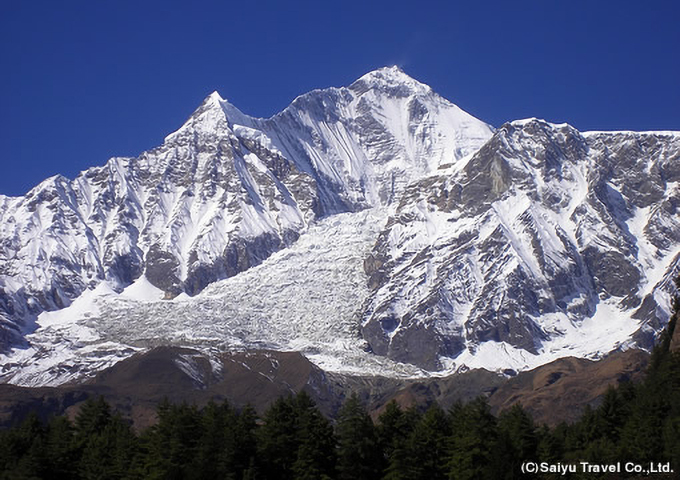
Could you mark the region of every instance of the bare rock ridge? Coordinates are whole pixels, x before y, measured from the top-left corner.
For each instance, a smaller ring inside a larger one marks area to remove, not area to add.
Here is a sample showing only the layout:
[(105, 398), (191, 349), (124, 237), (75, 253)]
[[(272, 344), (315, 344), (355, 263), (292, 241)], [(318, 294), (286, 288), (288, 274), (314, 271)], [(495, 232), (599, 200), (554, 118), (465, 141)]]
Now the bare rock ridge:
[(218, 350), (261, 348), (299, 351), (327, 371), (426, 377), (429, 371), (451, 372), (480, 367), (501, 371), (528, 369), (564, 356), (596, 357), (633, 346), (650, 347), (668, 319), (674, 279), (680, 271), (680, 132), (580, 132), (572, 127), (531, 119), (507, 123), (495, 131), (393, 66), (368, 73), (348, 87), (316, 90), (295, 99), (288, 108), (268, 119), (250, 118), (214, 92), (164, 144), (135, 158), (113, 158), (104, 166), (88, 169), (72, 180), (59, 176), (49, 178), (22, 197), (0, 198), (0, 379), (24, 385), (52, 385), (89, 376), (136, 352), (160, 345)]

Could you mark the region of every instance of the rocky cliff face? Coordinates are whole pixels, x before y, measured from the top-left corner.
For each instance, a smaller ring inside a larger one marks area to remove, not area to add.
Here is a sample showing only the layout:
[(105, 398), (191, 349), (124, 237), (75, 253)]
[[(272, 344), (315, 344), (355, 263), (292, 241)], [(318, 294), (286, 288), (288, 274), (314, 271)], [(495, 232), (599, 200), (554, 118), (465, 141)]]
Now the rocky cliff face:
[(630, 336), (639, 346), (650, 347), (662, 324), (668, 319), (672, 278), (680, 272), (680, 192), (677, 181), (680, 170), (680, 135), (673, 133), (581, 133), (567, 125), (553, 125), (536, 119), (505, 124), (470, 160), (410, 185), (364, 263), (372, 293), (362, 309), (362, 331), (375, 353), (436, 370), (453, 357), (464, 358), (491, 344), (534, 355), (545, 354), (577, 330), (591, 332), (568, 347), (578, 350), (592, 349), (601, 337), (617, 338), (609, 347), (620, 347)]
[(569, 355), (593, 357), (636, 344), (647, 348), (668, 319), (673, 277), (680, 272), (680, 133), (585, 132), (533, 119), (508, 123), (495, 131), (394, 67), (371, 72), (348, 87), (312, 91), (296, 99), (288, 108), (267, 120), (249, 117), (214, 93), (159, 147), (134, 158), (115, 158), (74, 178), (51, 177), (21, 198), (0, 197), (0, 347), (0, 379), (26, 385), (56, 384), (92, 374), (138, 351), (162, 344), (209, 349), (260, 348), (301, 351), (324, 369), (351, 373), (412, 376), (477, 367), (521, 371)]

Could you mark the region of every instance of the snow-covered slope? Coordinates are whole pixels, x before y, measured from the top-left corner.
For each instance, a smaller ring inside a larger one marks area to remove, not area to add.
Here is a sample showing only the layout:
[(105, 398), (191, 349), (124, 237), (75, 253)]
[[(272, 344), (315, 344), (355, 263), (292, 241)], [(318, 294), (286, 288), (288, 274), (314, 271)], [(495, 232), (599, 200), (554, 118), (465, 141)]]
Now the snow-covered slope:
[(214, 92), (161, 146), (134, 158), (114, 158), (104, 166), (85, 171), (74, 180), (52, 177), (21, 198), (0, 197), (0, 334), (5, 354), (0, 356), (0, 378), (26, 385), (56, 384), (86, 376), (140, 350), (163, 344), (198, 347), (209, 351), (258, 347), (301, 351), (324, 369), (355, 373), (418, 376), (480, 366), (498, 370), (530, 368), (569, 354), (592, 357), (634, 344), (648, 347), (667, 320), (673, 276), (680, 273), (680, 133), (580, 132), (567, 125), (554, 125), (534, 119), (507, 123), (496, 132), (394, 67), (367, 73), (349, 87), (311, 91), (269, 120), (246, 116)]
[(376, 243), (365, 264), (372, 292), (362, 309), (362, 332), (375, 353), (430, 369), (481, 366), (489, 368), (526, 368), (566, 355), (593, 356), (635, 343), (648, 348), (668, 318), (674, 277), (680, 273), (680, 133), (581, 133), (567, 125), (554, 125), (533, 119), (506, 124), (469, 160), (411, 185)]
[(1, 375), (7, 381), (24, 385), (45, 385), (58, 384), (93, 373), (135, 352), (159, 345), (193, 346), (211, 352), (252, 348), (302, 352), (324, 369), (363, 374), (377, 373), (405, 376), (424, 375), (421, 370), (411, 365), (403, 365), (367, 352), (366, 343), (361, 337), (355, 315), (356, 309), (369, 294), (363, 270), (363, 261), (386, 218), (386, 211), (379, 208), (327, 217), (313, 226), (291, 247), (273, 254), (261, 264), (237, 275), (212, 284), (193, 297), (183, 294), (172, 300), (162, 300), (163, 292), (153, 287), (142, 277), (119, 294), (103, 287), (85, 293), (66, 309), (40, 314), (40, 329), (27, 337), (31, 347), (15, 352), (9, 359), (13, 366)]
[(370, 72), (348, 88), (321, 89), (299, 97), (283, 112), (267, 120), (250, 118), (213, 92), (181, 128), (167, 137), (164, 144), (135, 158), (113, 158), (104, 166), (88, 169), (72, 181), (59, 176), (48, 179), (21, 198), (0, 197), (0, 348), (23, 343), (23, 336), (34, 329), (34, 320), (40, 312), (63, 308), (85, 291), (105, 281), (118, 292), (143, 275), (169, 299), (183, 292), (193, 295), (215, 280), (230, 277), (259, 263), (277, 250), (291, 245), (316, 218), (388, 203), (412, 180), (479, 148), (491, 134), (491, 129), (394, 67)]
[(284, 111), (268, 120), (253, 122), (256, 128), (268, 132), (274, 143), (290, 158), (295, 158), (299, 169), (313, 176), (324, 188), (321, 193), (324, 213), (334, 213), (339, 208), (353, 210), (393, 202), (409, 182), (435, 170), (441, 165), (454, 162), (476, 151), (491, 135), (493, 128), (471, 116), (437, 94), (429, 87), (412, 79), (396, 67), (374, 71), (362, 77), (347, 88), (314, 91), (298, 98)]

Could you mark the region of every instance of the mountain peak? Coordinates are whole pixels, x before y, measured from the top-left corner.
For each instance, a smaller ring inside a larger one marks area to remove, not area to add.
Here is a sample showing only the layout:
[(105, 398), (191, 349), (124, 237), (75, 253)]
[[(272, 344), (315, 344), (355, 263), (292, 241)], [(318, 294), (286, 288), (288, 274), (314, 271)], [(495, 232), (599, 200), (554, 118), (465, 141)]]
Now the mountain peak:
[(203, 111), (214, 108), (220, 108), (225, 101), (216, 90), (206, 96), (197, 110)]
[(243, 113), (226, 99), (221, 96), (216, 90), (206, 97), (201, 105), (193, 114), (203, 114), (207, 111), (214, 110), (219, 118), (224, 117), (228, 122), (248, 126), (251, 122), (251, 118)]
[(214, 91), (206, 97), (201, 104), (192, 114), (186, 122), (176, 131), (165, 137), (166, 142), (175, 138), (180, 134), (190, 130), (208, 132), (214, 132), (218, 130), (218, 125), (226, 125), (226, 114), (223, 107), (229, 103), (216, 91)]
[(397, 89), (403, 94), (410, 93), (427, 93), (431, 92), (431, 88), (409, 76), (399, 67), (395, 65), (394, 66), (384, 67), (374, 70), (362, 76), (349, 87), (349, 89), (366, 91), (372, 89), (376, 89), (390, 91)]
[(362, 79), (390, 79), (402, 81), (416, 81), (404, 72), (398, 65), (394, 65), (392, 66), (387, 66), (379, 68), (369, 72), (360, 78)]
[(204, 101), (205, 102), (211, 102), (217, 104), (224, 101), (224, 100), (219, 93), (216, 90), (209, 94)]

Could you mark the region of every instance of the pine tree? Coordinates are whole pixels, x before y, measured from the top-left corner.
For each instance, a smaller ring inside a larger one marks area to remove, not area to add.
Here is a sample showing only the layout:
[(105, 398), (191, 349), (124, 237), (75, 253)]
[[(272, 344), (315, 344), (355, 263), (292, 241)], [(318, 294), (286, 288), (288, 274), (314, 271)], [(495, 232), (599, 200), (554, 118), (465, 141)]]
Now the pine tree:
[(408, 478), (427, 480), (442, 480), (447, 478), (447, 471), (446, 464), (448, 445), (451, 433), (449, 420), (446, 414), (437, 404), (433, 404), (425, 413), (416, 425), (408, 439), (405, 450), (406, 470)]
[(664, 424), (662, 436), (664, 446), (663, 457), (666, 461), (670, 461), (672, 465), (676, 466), (680, 465), (680, 416), (675, 416), (667, 418)]
[(102, 396), (95, 398), (90, 398), (81, 405), (75, 419), (75, 426), (74, 445), (78, 462), (77, 470), (82, 478), (96, 478), (97, 469), (104, 456), (108, 455), (108, 447), (101, 435), (111, 420), (111, 410), (109, 405)]
[(201, 437), (197, 449), (197, 456), (195, 460), (196, 468), (206, 478), (225, 478), (231, 471), (231, 464), (227, 459), (229, 455), (228, 448), (233, 448), (233, 444), (227, 444), (227, 433), (233, 428), (236, 421), (236, 414), (226, 402), (219, 406), (213, 402), (209, 402), (202, 410), (200, 415), (201, 429)]
[(111, 408), (102, 395), (94, 399), (90, 398), (83, 403), (76, 416), (75, 421), (76, 436), (83, 442), (92, 434), (100, 431), (107, 426), (111, 418)]
[(496, 420), (491, 413), (486, 399), (480, 397), (464, 406), (455, 405), (451, 412), (453, 433), (450, 443), (450, 451), (447, 464), (449, 478), (453, 480), (473, 480), (494, 479), (502, 477), (496, 470), (497, 446), (497, 440), (498, 436)]
[(46, 459), (42, 458), (44, 447), (45, 428), (36, 414), (32, 411), (20, 425), (7, 432), (3, 432), (0, 436), (0, 474), (2, 479), (25, 478), (32, 478), (41, 473), (45, 467)]
[(80, 460), (79, 471), (81, 478), (94, 480), (103, 479), (119, 479), (126, 478), (136, 448), (134, 436), (129, 427), (119, 416), (114, 416), (110, 421), (100, 432), (90, 434), (83, 448)]
[(49, 422), (46, 440), (47, 455), (49, 463), (50, 477), (56, 480), (69, 480), (76, 476), (77, 453), (74, 442), (74, 427), (66, 416), (56, 416)]
[(146, 432), (141, 442), (146, 454), (138, 473), (145, 478), (153, 479), (200, 478), (200, 472), (196, 463), (198, 456), (198, 443), (202, 435), (202, 429), (199, 413), (195, 406), (190, 406), (186, 404), (171, 405), (165, 400), (157, 408), (158, 422)]
[(45, 440), (43, 435), (36, 435), (32, 440), (28, 448), (20, 458), (16, 467), (9, 476), (9, 478), (16, 479), (39, 479), (46, 478), (49, 473), (49, 465), (46, 450)]
[(234, 446), (234, 453), (232, 463), (234, 470), (237, 474), (250, 469), (252, 476), (258, 472), (256, 461), (257, 453), (257, 431), (258, 427), (257, 423), (258, 419), (257, 415), (252, 405), (248, 405), (241, 410), (236, 419), (236, 423), (232, 429), (232, 434)]
[(293, 479), (293, 465), (296, 459), (299, 445), (297, 435), (297, 412), (292, 397), (277, 399), (264, 414), (263, 424), (258, 430), (257, 436), (258, 442), (258, 454), (261, 464), (261, 472), (265, 478), (279, 478), (283, 480)]
[(567, 426), (564, 422), (556, 427), (551, 431), (546, 425), (542, 425), (537, 431), (538, 440), (536, 457), (539, 462), (545, 462), (555, 464), (563, 457), (563, 445), (562, 441), (564, 433)]
[(307, 393), (302, 390), (295, 398), (295, 403), (298, 420), (298, 439), (299, 443), (297, 451), (296, 460), (293, 465), (293, 472), (295, 480), (312, 480), (330, 478), (334, 475), (336, 462), (335, 453), (335, 439), (333, 429), (330, 423), (321, 413)]
[(526, 461), (537, 459), (538, 437), (533, 420), (520, 404), (516, 404), (512, 407), (501, 413), (498, 419), (499, 447), (497, 459), (503, 464), (498, 469), (504, 473), (504, 478), (510, 479), (521, 478), (521, 464)]
[(353, 393), (339, 411), (336, 429), (336, 435), (338, 443), (338, 479), (343, 480), (370, 480), (380, 478), (383, 467), (383, 458), (380, 450), (375, 428), (371, 419), (355, 393)]
[(421, 416), (417, 410), (413, 408), (403, 411), (394, 400), (386, 405), (385, 409), (378, 419), (377, 431), (380, 448), (384, 456), (385, 473), (383, 478), (390, 480), (408, 480), (408, 465), (411, 459), (408, 449), (408, 441), (416, 425), (420, 420)]

